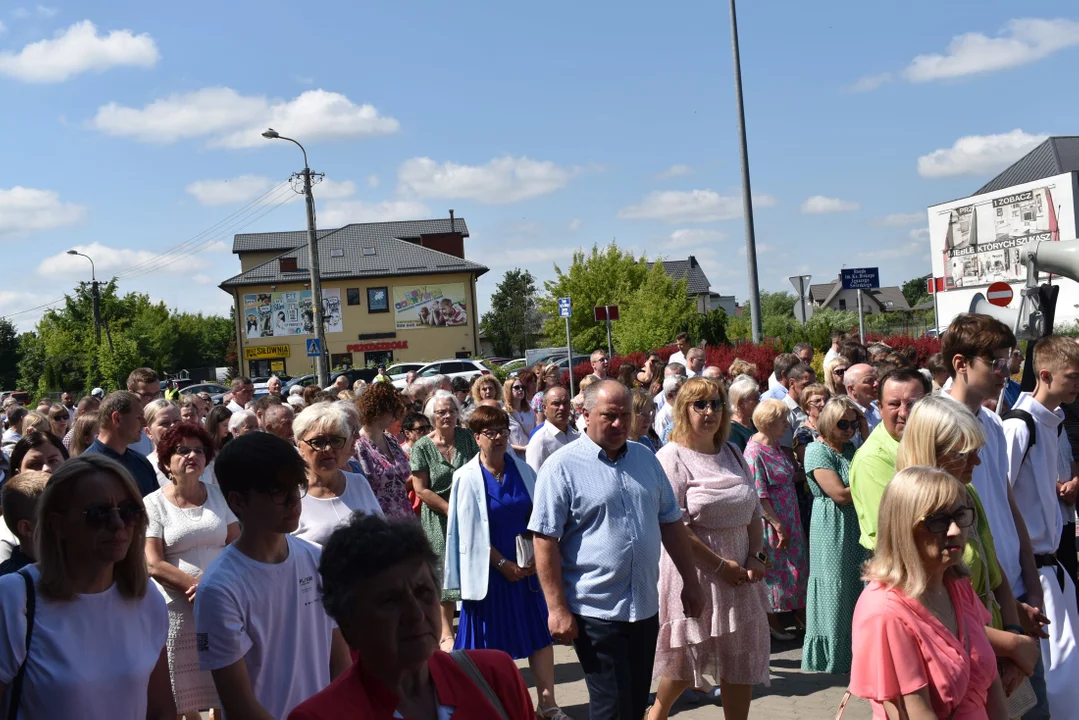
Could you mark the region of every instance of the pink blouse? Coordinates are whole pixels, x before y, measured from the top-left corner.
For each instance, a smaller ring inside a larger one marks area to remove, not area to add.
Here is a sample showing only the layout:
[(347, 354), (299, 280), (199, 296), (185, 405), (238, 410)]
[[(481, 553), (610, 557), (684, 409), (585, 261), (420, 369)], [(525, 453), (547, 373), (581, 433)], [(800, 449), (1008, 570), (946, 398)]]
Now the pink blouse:
[(853, 618), (853, 655), (856, 661), (852, 667), (850, 692), (871, 701), (875, 718), (886, 718), (882, 703), (927, 688), (933, 709), (942, 718), (954, 716), (955, 720), (985, 720), (988, 690), (997, 676), (996, 659), (983, 628), (992, 620), (967, 579), (946, 578), (945, 583), (956, 612), (960, 634), (958, 638), (917, 601), (876, 582), (869, 583), (859, 598)]

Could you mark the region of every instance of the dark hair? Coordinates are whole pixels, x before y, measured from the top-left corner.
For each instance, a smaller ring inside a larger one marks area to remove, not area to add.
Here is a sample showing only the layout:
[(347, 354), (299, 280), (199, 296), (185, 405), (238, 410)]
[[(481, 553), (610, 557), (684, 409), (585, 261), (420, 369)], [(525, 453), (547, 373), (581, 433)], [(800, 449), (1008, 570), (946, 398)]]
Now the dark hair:
[(323, 548), (319, 568), (321, 580), (322, 601), (325, 612), (336, 621), (347, 640), (355, 628), (355, 614), (356, 597), (374, 576), (412, 559), (420, 559), (427, 564), (437, 585), (441, 586), (439, 559), (432, 550), (421, 525), (413, 520), (401, 519), (388, 520), (382, 517), (355, 512), (347, 523), (339, 526), (330, 536)]
[(51, 443), (61, 454), (65, 461), (69, 459), (69, 454), (62, 442), (51, 433), (31, 428), (15, 445), (10, 458), (11, 472), (13, 476), (18, 474), (25, 457), (30, 451)]
[(926, 361), (926, 367), (931, 373), (935, 375), (939, 372), (949, 372), (949, 369), (942, 353), (938, 352), (928, 357)]
[(623, 362), (619, 367), (617, 378), (622, 384), (631, 389), (636, 388), (636, 375), (637, 369), (633, 363), (627, 362)]
[(165, 475), (169, 477), (171, 459), (182, 440), (189, 438), (195, 438), (203, 445), (205, 461), (207, 465), (213, 460), (215, 452), (214, 444), (210, 435), (201, 426), (188, 422), (181, 422), (172, 426), (166, 431), (161, 440), (156, 446), (158, 466)]
[(245, 376), (235, 376), (231, 382), (230, 387), (233, 392), (243, 389), (247, 385), (252, 384), (251, 379)]
[(777, 380), (788, 376), (790, 369), (801, 362), (801, 359), (793, 353), (782, 353), (777, 355), (773, 362), (773, 369)]
[(306, 406), (310, 406), (316, 402), (315, 396), (323, 390), (315, 383), (304, 388), (302, 396)]
[(100, 406), (101, 400), (93, 396), (85, 396), (80, 399), (76, 408), (76, 412), (79, 416), (89, 411), (98, 409)]
[(335, 402), (341, 400), (336, 393), (324, 390), (320, 390), (313, 395), (312, 405), (322, 402)]
[(20, 405), (8, 410), (6, 415), (8, 424), (8, 426), (12, 428), (26, 417), (29, 413), (28, 409)]
[(811, 366), (805, 363), (799, 362), (790, 368), (787, 373), (788, 379), (801, 381), (815, 372)]
[(227, 426), (228, 422), (231, 417), (232, 413), (226, 406), (219, 405), (212, 407), (205, 419), (205, 426), (208, 433), (212, 439), (215, 451), (220, 451), (223, 444), (218, 438), (218, 432), (219, 426), (223, 423)]
[(152, 368), (137, 368), (130, 373), (127, 379), (126, 386), (128, 391), (134, 392), (140, 383), (147, 384), (155, 382), (159, 382), (159, 376)]
[(431, 426), (425, 415), (421, 412), (410, 412), (405, 417), (402, 423), (402, 429), (411, 431), (416, 429), (417, 425), (426, 426)]
[(955, 378), (954, 357), (958, 355), (970, 358), (977, 357), (991, 361), (995, 351), (1016, 346), (1017, 342), (1012, 330), (999, 320), (988, 315), (965, 313), (956, 317), (948, 327), (942, 340), (942, 354), (951, 376)]
[(362, 423), (366, 425), (371, 423), (386, 414), (391, 414), (396, 418), (402, 413), (403, 404), (398, 391), (393, 385), (385, 382), (371, 383), (359, 398), (355, 401)]
[(306, 464), (294, 445), (270, 433), (256, 432), (236, 437), (223, 447), (217, 457), (214, 468), (214, 474), (226, 498), (233, 492), (245, 493), (254, 491), (267, 493), (306, 486)]
[(675, 337), (676, 342), (684, 341), (688, 341), (689, 336), (687, 332), (678, 332)]
[(838, 351), (838, 354), (847, 360), (851, 365), (856, 364), (863, 364), (868, 362), (868, 353), (865, 346), (855, 341), (847, 340), (840, 343)]
[(451, 378), (451, 385), (453, 393), (460, 392), (464, 392), (466, 393), (470, 391), (470, 381), (461, 376)]
[(524, 385), (537, 381), (537, 374), (530, 368), (525, 368), (519, 372), (516, 379), (520, 381)]
[(894, 382), (904, 384), (910, 382), (919, 382), (925, 395), (931, 394), (932, 390), (932, 383), (923, 373), (916, 369), (910, 368), (898, 368), (890, 371), (883, 375), (879, 381), (878, 396), (878, 401), (882, 401), (884, 391), (885, 387), (888, 382)]
[(509, 427), (509, 417), (503, 408), (484, 405), (480, 405), (473, 411), (469, 420), (468, 426), (472, 433), (478, 435), (484, 430), (496, 427)]
[(105, 396), (99, 408), (99, 422), (101, 427), (113, 428), (112, 414), (117, 413), (124, 415), (134, 412), (142, 415), (142, 405), (137, 395), (128, 391), (116, 391)]
[(254, 403), (251, 409), (257, 413), (264, 413), (270, 405), (278, 405), (284, 402), (280, 395), (270, 393), (262, 396), (256, 401)]
[(847, 332), (843, 330), (832, 330), (830, 333), (830, 337), (833, 341), (838, 340), (842, 340), (847, 336)]

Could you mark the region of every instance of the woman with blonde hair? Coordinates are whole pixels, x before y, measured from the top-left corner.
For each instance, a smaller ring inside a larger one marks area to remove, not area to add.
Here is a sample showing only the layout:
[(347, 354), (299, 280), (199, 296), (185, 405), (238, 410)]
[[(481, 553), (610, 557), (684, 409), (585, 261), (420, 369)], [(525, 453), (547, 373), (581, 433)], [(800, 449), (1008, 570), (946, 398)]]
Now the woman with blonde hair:
[(808, 571), (805, 534), (803, 529), (794, 482), (795, 467), (779, 443), (788, 425), (788, 408), (782, 400), (767, 399), (760, 402), (753, 413), (752, 419), (757, 431), (748, 441), (744, 454), (757, 490), (765, 523), (765, 550), (771, 566), (765, 576), (770, 611), (769, 624), (772, 637), (778, 640), (795, 639), (781, 624), (779, 613), (795, 612), (795, 623), (803, 625)]
[[(170, 623), (161, 594), (148, 591), (149, 577), (143, 551), (147, 521), (142, 497), (129, 473), (119, 463), (95, 453), (68, 461), (51, 476), (38, 502), (38, 522), (34, 531), (38, 562), (0, 579), (0, 707), (14, 707), (20, 718), (140, 718), (176, 720), (165, 648)], [(28, 617), (33, 619), (31, 647), (27, 653)], [(30, 611), (29, 595), (35, 598)]]
[(747, 375), (756, 379), (757, 369), (755, 364), (736, 357), (729, 367), (727, 373), (728, 377), (732, 378), (736, 378), (740, 375)]
[(535, 415), (536, 421), (536, 425), (545, 422), (544, 407), (544, 396), (547, 390), (553, 387), (561, 385), (562, 371), (558, 365), (552, 363), (543, 367), (541, 372), (537, 373), (538, 384), (537, 391), (532, 397), (530, 401), (530, 406)]
[(859, 410), (851, 399), (841, 396), (830, 400), (818, 414), (819, 439), (809, 444), (804, 453), (807, 483), (813, 496), (809, 538), (809, 574), (806, 606), (807, 628), (803, 646), (802, 671), (848, 673), (852, 662), (850, 628), (855, 606), (863, 587), (861, 572), (867, 554), (859, 543), (860, 529), (849, 486), (849, 470), (855, 451), (852, 439), (858, 427)]
[(54, 436), (62, 440), (66, 435), (70, 427), (71, 418), (67, 410), (63, 405), (57, 404), (53, 404), (49, 409), (48, 414), (48, 418), (50, 422), (51, 432)]
[(806, 420), (794, 430), (794, 450), (800, 464), (804, 465), (804, 460), (806, 449), (810, 443), (817, 441), (820, 437), (818, 422), (819, 415), (832, 395), (823, 384), (814, 383), (805, 387), (800, 394), (799, 406), (806, 415)]
[(34, 411), (30, 411), (23, 422), (22, 431), (24, 435), (32, 429), (36, 429), (40, 432), (51, 434), (51, 425), (49, 420), (46, 416)]
[(655, 703), (647, 716), (649, 720), (664, 720), (678, 696), (689, 687), (707, 686), (706, 674), (720, 683), (725, 718), (748, 718), (754, 684), (769, 684), (768, 660), (770, 651), (766, 602), (759, 582), (765, 575), (760, 503), (742, 456), (728, 439), (730, 428), (730, 414), (722, 385), (702, 378), (688, 380), (675, 398), (673, 412), (674, 424), (669, 443), (656, 454), (667, 475), (683, 513), (706, 602), (698, 617), (686, 618), (680, 598), (683, 581), (665, 549), (661, 556), (659, 589), (660, 603), (660, 626), (654, 670), (659, 682)]
[(180, 412), (178, 406), (171, 402), (162, 398), (158, 398), (147, 403), (143, 409), (146, 431), (152, 442), (154, 449), (147, 457), (156, 474), (160, 487), (166, 487), (170, 482), (169, 477), (159, 466), (157, 447), (168, 430), (181, 422)]
[(520, 376), (508, 379), (503, 384), (504, 409), (508, 416), (511, 435), (509, 440), (511, 449), (519, 459), (524, 460), (529, 438), (536, 425), (535, 416), (529, 405), (525, 381)]
[(860, 660), (852, 668), (850, 692), (871, 702), (875, 717), (942, 718), (949, 717), (1006, 720), (1009, 716), (993, 650), (983, 629), (992, 619), (969, 582), (970, 572), (961, 560), (976, 513), (964, 485), (942, 469), (913, 465), (897, 473), (886, 487), (880, 506), (876, 551), (866, 566), (864, 578), (868, 583), (857, 602), (852, 631), (854, 656)]
[(644, 445), (654, 453), (661, 447), (662, 443), (654, 428), (655, 410), (655, 404), (651, 395), (641, 387), (631, 391), (633, 402), (633, 416), (634, 428), (628, 438)]
[(730, 440), (744, 452), (749, 439), (756, 431), (752, 418), (760, 399), (760, 390), (756, 381), (748, 375), (740, 375), (733, 380), (728, 390), (731, 415), (731, 431)]
[(481, 401), (486, 400), (494, 400), (501, 403), (503, 399), (502, 387), (496, 377), (492, 375), (481, 375), (476, 377), (471, 386), (470, 392), (473, 402), (473, 407), (478, 406)]
[(98, 411), (91, 411), (80, 415), (75, 420), (69, 452), (71, 457), (79, 456), (93, 443), (97, 436), (99, 428)]
[(836, 356), (823, 365), (824, 383), (832, 396), (846, 395), (846, 390), (843, 378), (845, 372), (851, 363), (845, 358), (841, 356)]

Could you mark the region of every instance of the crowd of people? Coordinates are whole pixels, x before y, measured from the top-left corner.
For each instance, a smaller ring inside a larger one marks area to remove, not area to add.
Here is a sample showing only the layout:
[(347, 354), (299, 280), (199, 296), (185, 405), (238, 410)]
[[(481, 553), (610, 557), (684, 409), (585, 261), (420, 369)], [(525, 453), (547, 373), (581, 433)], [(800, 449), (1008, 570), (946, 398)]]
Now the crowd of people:
[[(849, 691), (870, 701), (877, 717), (1065, 718), (1079, 708), (1075, 504), (1079, 488), (1079, 342), (1058, 335), (1035, 342), (1028, 357), (1038, 384), (1027, 393), (1012, 379), (1024, 360), (1012, 331), (990, 316), (962, 315), (944, 333), (941, 351), (919, 367), (916, 356), (835, 332), (817, 378), (812, 347), (800, 343), (765, 370), (737, 358), (724, 372), (682, 333), (666, 362), (654, 351), (639, 368), (624, 361), (613, 375), (605, 350), (591, 353), (592, 371), (572, 398), (558, 366), (538, 364), (510, 378), (410, 378), (402, 391), (383, 379), (284, 390), (277, 377), (258, 395), (250, 379), (238, 376), (220, 405), (197, 395), (165, 394), (154, 370), (135, 368), (123, 390), (43, 402), (32, 410), (7, 401), (0, 469), (0, 703), (9, 717), (215, 718), (566, 718), (556, 694), (554, 643), (572, 643), (585, 678), (592, 719), (664, 720), (680, 698), (721, 699), (726, 718), (749, 718), (755, 686), (768, 685), (771, 642), (802, 639), (802, 670), (849, 675)], [(536, 689), (532, 698), (514, 661), (527, 661)]]

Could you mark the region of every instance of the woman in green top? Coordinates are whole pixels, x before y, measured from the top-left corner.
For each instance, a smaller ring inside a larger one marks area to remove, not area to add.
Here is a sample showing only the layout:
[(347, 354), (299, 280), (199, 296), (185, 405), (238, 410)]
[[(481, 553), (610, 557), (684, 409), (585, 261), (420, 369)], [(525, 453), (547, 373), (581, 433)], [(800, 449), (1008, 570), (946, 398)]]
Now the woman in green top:
[(861, 577), (867, 554), (859, 543), (860, 529), (849, 486), (849, 472), (855, 449), (852, 439), (859, 426), (860, 411), (846, 395), (830, 399), (815, 417), (819, 438), (805, 446), (804, 466), (809, 488), (813, 496), (810, 530), (810, 564), (806, 608), (806, 634), (803, 646), (802, 671), (849, 673), (852, 660), (852, 624), (855, 607), (864, 586)]
[(744, 375), (736, 378), (731, 384), (728, 390), (728, 401), (730, 406), (731, 424), (729, 441), (733, 443), (743, 452), (746, 448), (748, 441), (756, 432), (752, 419), (753, 412), (756, 408), (760, 399), (760, 390), (758, 384), (751, 377)]
[(926, 396), (914, 406), (907, 421), (896, 458), (896, 472), (917, 465), (942, 468), (964, 483), (976, 511), (975, 523), (969, 534), (963, 560), (971, 572), (970, 580), (977, 594), (993, 617), (985, 632), (1001, 664), (1001, 679), (1006, 693), (1010, 694), (1024, 678), (1032, 673), (1040, 652), (1036, 639), (1025, 636), (1019, 622), (1018, 605), (1000, 567), (988, 521), (975, 488), (970, 484), (974, 467), (980, 464), (978, 453), (985, 443), (985, 435), (976, 417), (963, 404), (938, 396)]
[[(440, 389), (427, 402), (424, 412), (434, 428), (430, 434), (421, 438), (413, 445), (410, 458), (412, 488), (423, 503), (420, 520), (433, 551), (438, 555), (440, 567), (444, 558), (449, 495), (451, 490), (453, 474), (478, 454), (479, 449), (473, 434), (469, 429), (458, 427), (459, 407), (453, 393)], [(452, 650), (454, 640), (453, 621), (456, 601), (460, 599), (458, 590), (442, 590), (442, 633), (439, 647), (444, 651)]]

